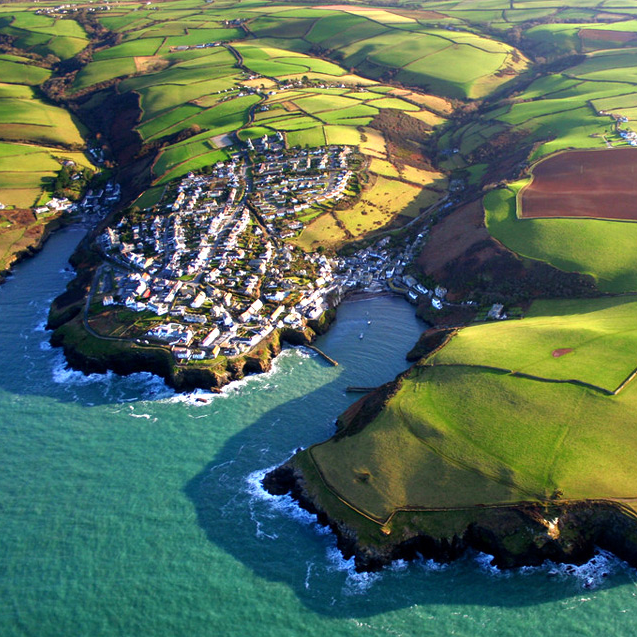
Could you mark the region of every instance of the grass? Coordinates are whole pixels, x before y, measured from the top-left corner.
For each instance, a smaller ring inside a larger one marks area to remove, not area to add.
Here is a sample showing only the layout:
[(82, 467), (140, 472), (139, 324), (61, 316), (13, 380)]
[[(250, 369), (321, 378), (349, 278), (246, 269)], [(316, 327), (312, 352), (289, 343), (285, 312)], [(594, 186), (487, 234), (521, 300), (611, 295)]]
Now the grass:
[(148, 189), (135, 201), (135, 205), (141, 209), (148, 208), (158, 204), (161, 200), (164, 193), (164, 186), (156, 186)]
[(347, 145), (356, 146), (361, 143), (361, 134), (357, 129), (347, 126), (328, 126), (330, 125), (324, 127), (324, 131), (327, 145)]
[(405, 180), (418, 185), (432, 187), (443, 190), (447, 187), (447, 181), (441, 173), (431, 170), (431, 171), (414, 167), (405, 164), (400, 171), (400, 176)]
[(11, 97), (19, 99), (31, 99), (33, 96), (33, 89), (29, 86), (25, 86), (21, 84), (4, 84), (0, 83), (0, 99), (3, 99), (7, 97)]
[[(313, 95), (295, 100), (295, 103), (304, 111), (311, 114), (315, 114), (327, 111), (341, 110), (348, 108), (357, 108), (358, 105), (356, 101), (343, 96), (327, 94)], [(361, 114), (367, 114), (364, 110)]]
[(183, 163), (176, 164), (174, 168), (168, 170), (157, 180), (156, 185), (163, 185), (184, 175), (191, 171), (196, 171), (206, 166), (212, 165), (219, 161), (222, 161), (228, 158), (228, 154), (222, 149), (208, 151), (207, 152), (184, 161)]
[[(486, 365), (549, 379), (582, 381), (612, 392), (637, 368), (637, 321), (637, 302), (631, 296), (582, 300), (539, 301), (534, 303), (524, 320), (498, 322), (475, 326), (460, 331), (451, 342), (429, 361), (433, 364), (452, 365)], [(573, 350), (559, 357), (553, 356), (553, 351), (565, 348)]]
[(135, 62), (131, 57), (111, 60), (102, 60), (91, 62), (81, 69), (77, 75), (73, 85), (74, 90), (80, 90), (105, 81), (134, 74), (136, 70)]
[(634, 267), (637, 262), (637, 224), (588, 219), (519, 219), (516, 215), (515, 192), (523, 186), (523, 182), (516, 182), (511, 188), (495, 190), (487, 194), (483, 200), (486, 224), (491, 235), (510, 249), (523, 256), (546, 262), (564, 271), (588, 274), (594, 277), (600, 290), (606, 292), (619, 293), (637, 290), (637, 272)]
[(364, 129), (365, 140), (361, 141), (360, 148), (361, 152), (365, 154), (380, 158), (385, 158), (387, 153), (386, 144), (383, 134), (374, 129), (368, 128)]
[(82, 137), (80, 125), (69, 112), (61, 108), (32, 99), (28, 100), (10, 98), (0, 99), (0, 125), (2, 125), (2, 139), (7, 140), (25, 141), (41, 145), (84, 146), (84, 141)]
[(170, 146), (164, 149), (154, 164), (153, 169), (156, 176), (160, 176), (175, 166), (189, 160), (209, 152), (215, 149), (208, 140), (198, 140), (189, 144), (183, 144)]
[(229, 69), (229, 75), (222, 78), (198, 82), (182, 86), (176, 91), (174, 85), (168, 84), (160, 84), (139, 89), (143, 113), (142, 118), (144, 122), (168, 110), (180, 107), (191, 101), (196, 101), (196, 105), (200, 107), (212, 107), (224, 96), (216, 92), (233, 86), (234, 80), (233, 70)]
[[(339, 210), (335, 214), (353, 238), (359, 238), (385, 227), (395, 221), (397, 216), (413, 217), (420, 213), (420, 208), (426, 208), (438, 198), (438, 194), (425, 190), (420, 187), (383, 176), (379, 176), (371, 187), (363, 192), (359, 201), (346, 210)], [(392, 165), (387, 162), (379, 166), (386, 169), (386, 174), (390, 172), (389, 167)], [(370, 170), (374, 170), (374, 162), (383, 161), (374, 159)]]
[(340, 245), (346, 240), (346, 233), (338, 226), (335, 218), (330, 213), (325, 213), (316, 218), (303, 230), (301, 234), (294, 242), (307, 252), (314, 251), (319, 247), (323, 246), (327, 247)]
[(165, 134), (169, 134), (169, 130), (173, 127), (178, 127), (182, 124), (181, 128), (187, 128), (190, 124), (183, 124), (188, 120), (194, 116), (202, 112), (201, 108), (192, 104), (184, 104), (141, 124), (138, 129), (143, 139), (151, 139), (154, 137), (160, 137)]
[(395, 109), (403, 111), (420, 111), (419, 107), (404, 100), (396, 98), (387, 97), (386, 98), (373, 99), (365, 103), (376, 108), (382, 108)]
[(345, 31), (355, 25), (365, 24), (369, 22), (364, 18), (351, 15), (343, 14), (339, 12), (322, 18), (316, 21), (310, 32), (306, 35), (306, 39), (310, 42), (315, 43), (319, 43), (325, 40), (333, 37), (335, 33)]
[(323, 127), (319, 126), (319, 127), (295, 131), (289, 131), (286, 135), (287, 143), (288, 147), (300, 146), (301, 147), (318, 147), (325, 146), (326, 140)]
[(34, 86), (43, 82), (50, 76), (50, 71), (44, 68), (0, 59), (0, 77), (3, 83), (29, 85)]
[(93, 57), (94, 60), (107, 60), (117, 58), (124, 58), (138, 56), (153, 56), (164, 41), (163, 38), (144, 38), (127, 42), (96, 52)]
[[(565, 498), (619, 498), (636, 494), (637, 482), (631, 463), (637, 447), (637, 428), (626, 426), (637, 403), (637, 392), (632, 385), (619, 397), (609, 397), (574, 385), (544, 383), (468, 366), (438, 367), (414, 367), (383, 411), (359, 433), (330, 440), (302, 453), (312, 456), (331, 489), (352, 506), (382, 522), (399, 507), (430, 508), (468, 507), (547, 499), (557, 488), (562, 490)], [(322, 481), (310, 471), (305, 477), (320, 491)]]
[(364, 119), (371, 118), (377, 114), (378, 114), (378, 110), (370, 106), (363, 104), (355, 104), (355, 105), (345, 108), (332, 111), (325, 111), (316, 114), (318, 117), (327, 123), (338, 124), (348, 119)]
[(381, 176), (397, 178), (399, 177), (399, 173), (393, 164), (388, 161), (376, 158), (373, 158), (370, 163), (370, 171), (376, 174)]

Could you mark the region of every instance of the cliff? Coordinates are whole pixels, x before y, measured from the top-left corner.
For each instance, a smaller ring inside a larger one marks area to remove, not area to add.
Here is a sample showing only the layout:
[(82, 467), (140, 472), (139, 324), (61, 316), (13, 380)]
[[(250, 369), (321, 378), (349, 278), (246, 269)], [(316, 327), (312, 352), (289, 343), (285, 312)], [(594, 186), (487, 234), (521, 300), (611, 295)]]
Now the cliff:
[[(9, 211), (5, 213), (5, 216), (13, 214), (22, 213), (29, 216), (29, 220), (25, 226), (25, 231), (21, 240), (13, 243), (0, 264), (0, 284), (4, 282), (6, 278), (11, 272), (14, 266), (25, 259), (30, 258), (40, 252), (51, 234), (68, 223), (66, 218), (59, 216), (55, 217), (40, 225), (32, 223), (33, 212), (24, 210), (26, 211)], [(16, 226), (11, 226), (12, 231)]]
[(357, 529), (325, 510), (316, 497), (308, 491), (304, 474), (295, 461), (296, 457), (268, 474), (263, 481), (264, 488), (273, 495), (290, 494), (302, 508), (315, 515), (320, 523), (329, 527), (336, 534), (338, 547), (346, 559), (354, 557), (357, 571), (377, 571), (399, 559), (412, 560), (420, 557), (447, 563), (459, 558), (470, 548), (493, 555), (493, 564), (501, 568), (541, 565), (546, 560), (562, 563), (582, 564), (590, 559), (598, 548), (610, 551), (633, 566), (637, 566), (637, 518), (632, 511), (616, 501), (580, 501), (551, 504), (521, 503), (515, 506), (492, 508), (475, 507), (469, 510), (430, 513), (404, 512), (394, 518), (391, 535), (380, 529), (373, 541), (366, 530)]
[[(574, 474), (577, 488), (563, 480), (537, 487), (507, 463), (487, 465), (498, 444), (489, 447), (489, 438), (481, 438), (477, 455), (473, 440), (478, 436), (473, 408), (440, 414), (446, 404), (431, 399), (441, 382), (436, 373), (446, 367), (427, 364), (427, 358), (444, 346), (456, 330), (428, 330), (412, 353), (418, 362), (395, 379), (353, 403), (337, 420), (335, 433), (329, 440), (297, 452), (288, 462), (267, 474), (262, 485), (273, 495), (288, 494), (337, 535), (339, 548), (346, 558), (354, 557), (357, 570), (375, 571), (398, 559), (430, 558), (444, 562), (456, 559), (470, 548), (494, 555), (494, 564), (503, 568), (540, 565), (544, 560), (580, 564), (590, 560), (596, 549), (602, 547), (637, 567), (637, 512), (631, 499), (621, 498), (607, 486), (615, 479), (630, 495), (631, 489), (621, 481), (620, 458), (609, 464), (609, 447), (590, 441), (590, 428), (584, 425), (586, 439), (582, 442), (594, 451), (584, 472)], [(521, 462), (525, 451), (544, 468), (545, 454), (532, 451), (544, 427), (554, 427), (551, 417), (566, 422), (554, 407), (529, 429), (524, 418), (493, 416), (487, 425), (492, 438), (516, 445), (516, 426), (530, 431), (515, 458)], [(494, 387), (485, 395), (478, 392), (482, 404), (500, 405), (503, 398)], [(463, 407), (470, 403), (473, 386), (469, 383), (455, 386)], [(566, 446), (559, 446), (567, 462), (573, 452)], [(578, 423), (569, 424), (573, 437)], [(550, 466), (558, 473), (562, 467), (555, 463)], [(586, 482), (591, 473), (598, 481)], [(518, 403), (519, 411), (527, 413), (522, 403)], [(453, 437), (456, 430), (467, 434)], [(585, 447), (576, 447), (581, 455)]]
[[(140, 344), (131, 339), (97, 338), (85, 329), (81, 316), (84, 297), (73, 295), (72, 289), (65, 293), (72, 302), (68, 305), (60, 305), (60, 297), (54, 302), (47, 327), (54, 329), (51, 342), (54, 347), (62, 347), (67, 361), (72, 368), (86, 373), (104, 373), (110, 369), (121, 376), (144, 371), (153, 373), (163, 378), (168, 385), (179, 391), (191, 391), (195, 389), (217, 390), (231, 382), (251, 374), (268, 372), (271, 368), (273, 360), (281, 351), (283, 342), (293, 345), (308, 345), (317, 337), (316, 332), (309, 327), (303, 330), (282, 329), (276, 331), (252, 350), (240, 356), (209, 361), (177, 363), (168, 347)], [(335, 315), (329, 310), (321, 324), (328, 327)]]

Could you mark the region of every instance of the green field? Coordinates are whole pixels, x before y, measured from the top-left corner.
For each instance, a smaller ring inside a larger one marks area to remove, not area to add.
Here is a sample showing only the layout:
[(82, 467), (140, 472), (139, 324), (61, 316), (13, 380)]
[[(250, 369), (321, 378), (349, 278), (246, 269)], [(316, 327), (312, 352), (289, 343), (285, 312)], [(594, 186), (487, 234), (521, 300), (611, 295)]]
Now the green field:
[[(6, 53), (0, 54), (0, 202), (28, 208), (44, 198), (64, 159), (88, 166), (81, 152), (87, 132), (53, 92), (47, 101), (41, 86), (50, 76), (72, 68), (67, 95), (80, 106), (135, 91), (141, 108), (136, 125), (149, 166), (149, 188), (136, 202), (142, 207), (156, 205), (174, 180), (228, 158), (239, 140), (282, 132), (288, 148), (345, 144), (360, 147), (363, 168), (350, 185), (351, 206), (317, 205), (305, 212), (305, 228), (293, 241), (305, 250), (338, 249), (353, 241), (393, 235), (446, 194), (449, 183), (458, 183), (449, 200), (483, 196), (486, 230), (532, 270), (531, 259), (593, 277), (601, 293), (637, 293), (637, 224), (599, 219), (519, 219), (515, 198), (535, 161), (559, 150), (627, 145), (619, 132), (632, 129), (637, 119), (637, 48), (629, 37), (596, 37), (596, 32), (637, 33), (637, 10), (630, 1), (564, 3), (560, 0), (483, 0), (452, 2), (312, 6), (247, 0), (239, 3), (169, 0), (156, 4), (115, 3), (85, 19), (88, 26), (98, 21), (112, 31), (74, 60), (90, 40), (72, 14), (35, 15), (35, 5), (0, 5), (0, 32)], [(396, 395), (368, 425), (313, 447), (297, 456), (312, 493), (355, 516), (362, 514), (391, 527), (395, 511), (511, 504), (526, 500), (547, 502), (559, 490), (565, 499), (637, 497), (635, 468), (637, 383), (627, 382), (637, 367), (637, 302), (633, 296), (536, 301), (521, 320), (486, 323), (461, 329), (444, 348), (409, 371)], [(0, 257), (24, 242), (24, 233), (4, 218)], [(466, 255), (481, 276), (481, 258), (491, 259), (485, 230), (476, 226), (485, 241)], [(97, 89), (104, 82), (112, 94)]]
[(0, 20), (0, 33), (13, 38), (13, 43), (17, 47), (42, 56), (53, 55), (61, 59), (70, 58), (86, 47), (88, 43), (88, 39), (84, 30), (75, 20), (51, 17), (18, 10), (9, 20)]
[(134, 74), (136, 71), (135, 61), (131, 58), (126, 57), (110, 60), (98, 60), (90, 63), (84, 67), (78, 74), (73, 85), (75, 90), (87, 88), (95, 84), (121, 77)]
[(26, 61), (22, 63), (5, 60), (0, 59), (0, 77), (3, 83), (20, 84), (24, 84), (34, 86), (48, 79), (50, 72), (48, 69), (29, 65)]
[[(615, 313), (614, 319), (628, 327), (635, 311), (635, 301), (603, 299), (578, 308), (577, 302), (537, 305), (526, 320), (464, 329), (437, 355), (436, 360), (449, 348), (450, 365), (420, 363), (408, 373), (396, 395), (368, 425), (315, 446), (297, 456), (311, 491), (321, 499), (335, 494), (351, 507), (350, 513), (359, 512), (383, 524), (398, 509), (422, 510), (509, 504), (514, 502), (549, 499), (558, 489), (566, 499), (631, 497), (637, 495), (637, 481), (631, 464), (637, 445), (637, 429), (625, 426), (637, 404), (637, 384), (631, 383), (616, 397), (570, 383), (541, 382), (482, 367), (497, 357), (496, 342), (514, 356), (529, 359), (528, 346), (550, 347), (551, 336), (546, 328), (538, 334), (534, 345), (525, 339), (535, 332), (534, 325), (549, 311), (558, 339), (568, 331), (579, 332), (584, 328), (603, 329), (604, 320), (598, 313)], [(601, 346), (565, 355), (556, 361), (579, 356), (579, 374), (609, 362)], [(628, 363), (628, 357), (615, 340), (615, 352)]]
[(600, 290), (606, 292), (619, 293), (637, 290), (637, 224), (591, 219), (519, 219), (516, 215), (516, 193), (523, 184), (519, 182), (508, 189), (501, 189), (490, 192), (484, 199), (485, 219), (489, 232), (507, 247), (520, 255), (546, 262), (562, 270), (589, 274), (594, 277)]
[[(483, 365), (542, 378), (560, 380), (575, 380), (590, 384), (611, 392), (621, 385), (637, 368), (637, 301), (632, 297), (614, 297), (589, 300), (537, 301), (522, 321), (509, 321), (489, 323), (460, 330), (447, 346), (428, 361), (435, 365)], [(552, 354), (562, 349), (572, 350), (558, 357)]]

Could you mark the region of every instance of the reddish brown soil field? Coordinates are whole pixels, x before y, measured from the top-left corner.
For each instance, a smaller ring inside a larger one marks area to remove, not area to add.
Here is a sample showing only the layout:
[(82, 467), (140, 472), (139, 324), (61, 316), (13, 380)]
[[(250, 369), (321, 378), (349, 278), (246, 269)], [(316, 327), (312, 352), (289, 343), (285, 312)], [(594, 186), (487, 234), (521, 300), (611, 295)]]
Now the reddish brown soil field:
[(556, 358), (560, 357), (564, 355), (572, 352), (574, 350), (571, 348), (563, 348), (559, 349), (555, 349), (552, 353), (552, 356)]
[(449, 262), (462, 256), (476, 243), (489, 240), (490, 236), (483, 223), (484, 215), (481, 203), (479, 200), (466, 205), (434, 226), (425, 247), (418, 260), (421, 269), (427, 274), (435, 277)]
[(612, 219), (637, 220), (637, 149), (623, 148), (594, 151), (571, 151), (558, 154), (538, 163), (533, 169), (533, 180), (520, 194), (520, 216), (526, 218), (581, 217)]
[(612, 31), (597, 29), (582, 29), (579, 33), (580, 38), (584, 41), (589, 40), (611, 42), (624, 43), (629, 42), (637, 38), (637, 34), (633, 32), (619, 31)]

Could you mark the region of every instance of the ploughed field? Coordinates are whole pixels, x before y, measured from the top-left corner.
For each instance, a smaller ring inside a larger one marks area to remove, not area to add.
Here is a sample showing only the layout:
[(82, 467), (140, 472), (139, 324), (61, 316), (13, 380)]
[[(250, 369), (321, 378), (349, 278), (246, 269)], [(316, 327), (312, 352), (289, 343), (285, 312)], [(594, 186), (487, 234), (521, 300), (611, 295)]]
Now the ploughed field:
[(532, 181), (519, 193), (519, 216), (526, 218), (581, 217), (609, 219), (637, 220), (637, 150), (632, 148), (619, 148), (602, 150), (562, 152), (547, 158), (534, 166)]

